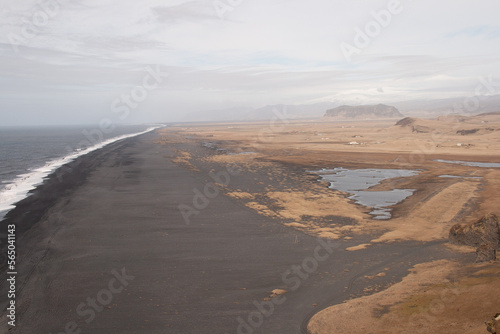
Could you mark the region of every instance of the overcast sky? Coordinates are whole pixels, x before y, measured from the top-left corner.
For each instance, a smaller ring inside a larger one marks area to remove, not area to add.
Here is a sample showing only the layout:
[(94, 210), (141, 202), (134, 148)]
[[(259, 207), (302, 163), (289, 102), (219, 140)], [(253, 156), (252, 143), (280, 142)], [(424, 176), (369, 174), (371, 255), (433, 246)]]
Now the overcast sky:
[(328, 101), (357, 104), (425, 98), (439, 98), (474, 95), (481, 78), (491, 77), (494, 82), (500, 82), (500, 3), (496, 0), (385, 1), (325, 0), (201, 0), (197, 1), (175, 0), (0, 0), (0, 125), (95, 123), (106, 117), (116, 122), (163, 122), (177, 120), (190, 112), (241, 106), (258, 107), (268, 104), (301, 104)]

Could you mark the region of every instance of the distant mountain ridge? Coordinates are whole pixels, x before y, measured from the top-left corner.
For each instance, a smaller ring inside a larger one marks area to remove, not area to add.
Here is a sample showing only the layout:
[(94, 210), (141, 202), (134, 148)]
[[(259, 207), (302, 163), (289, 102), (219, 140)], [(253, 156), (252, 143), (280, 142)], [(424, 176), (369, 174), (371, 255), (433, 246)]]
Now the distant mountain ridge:
[[(500, 111), (500, 94), (494, 95), (471, 97), (480, 103), (478, 107), (472, 111), (465, 110), (465, 103), (467, 97), (462, 97), (439, 99), (396, 101), (388, 102), (391, 106), (382, 104), (353, 106), (344, 105), (339, 107), (342, 102), (338, 100), (321, 102), (310, 104), (295, 104), (291, 105), (281, 104), (269, 105), (258, 108), (244, 106), (212, 110), (202, 110), (186, 114), (180, 121), (251, 121), (270, 120), (276, 118), (276, 113), (286, 115), (290, 119), (296, 119), (319, 118), (323, 116), (323, 120), (354, 120), (392, 118), (402, 118), (406, 116), (418, 118), (435, 118), (441, 115), (455, 114), (459, 113), (471, 116), (483, 113), (494, 113)], [(341, 109), (354, 111), (353, 117), (347, 115), (335, 110)], [(336, 116), (327, 116), (328, 113), (339, 114)], [(372, 115), (369, 111), (371, 107), (375, 111)]]
[[(460, 97), (440, 99), (414, 100), (400, 101), (391, 103), (407, 116), (422, 118), (434, 118), (440, 115), (453, 114), (459, 114), (471, 116), (477, 114), (483, 113), (498, 112), (500, 109), (500, 94), (495, 95), (468, 97)], [(475, 109), (469, 111), (467, 108), (467, 101), (474, 101), (478, 103)]]
[(500, 112), (491, 112), (468, 116), (457, 114), (442, 115), (433, 119), (425, 119), (410, 117), (404, 118), (395, 123), (394, 128), (412, 132), (413, 133), (443, 133), (466, 136), (471, 135), (485, 135), (500, 131), (496, 124), (500, 121)]
[(291, 105), (281, 104), (269, 105), (259, 108), (240, 107), (206, 111), (194, 112), (189, 114), (186, 118), (186, 120), (202, 121), (252, 121), (269, 120), (283, 117), (291, 119), (317, 118), (321, 117), (326, 109), (338, 106), (338, 103), (334, 102), (322, 102), (313, 104)]
[(325, 118), (340, 119), (351, 120), (388, 119), (397, 118), (401, 118), (406, 117), (400, 113), (398, 109), (392, 106), (381, 104), (376, 105), (366, 105), (352, 106), (344, 105), (331, 109), (327, 110), (324, 116)]

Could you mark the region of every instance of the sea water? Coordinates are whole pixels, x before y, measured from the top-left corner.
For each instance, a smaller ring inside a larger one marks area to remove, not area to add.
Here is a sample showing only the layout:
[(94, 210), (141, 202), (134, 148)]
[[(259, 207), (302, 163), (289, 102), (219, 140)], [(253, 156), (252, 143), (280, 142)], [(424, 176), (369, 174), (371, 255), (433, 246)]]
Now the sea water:
[(158, 125), (139, 125), (135, 126), (117, 126), (110, 133), (106, 134), (95, 130), (95, 127), (34, 127), (30, 128), (14, 127), (0, 127), (0, 221), (8, 211), (14, 208), (14, 204), (25, 198), (31, 190), (41, 183), (50, 174), (63, 165), (75, 159), (119, 140), (139, 135), (153, 130), (162, 126)]

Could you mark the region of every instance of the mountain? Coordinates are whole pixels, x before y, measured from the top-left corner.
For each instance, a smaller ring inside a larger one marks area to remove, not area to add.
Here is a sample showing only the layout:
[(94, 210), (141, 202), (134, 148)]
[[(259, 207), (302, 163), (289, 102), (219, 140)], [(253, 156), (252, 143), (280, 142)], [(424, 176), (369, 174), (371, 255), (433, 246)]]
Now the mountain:
[(320, 102), (322, 103), (295, 105), (288, 105), (284, 104), (270, 105), (259, 108), (240, 107), (205, 111), (195, 112), (189, 114), (184, 120), (201, 122), (206, 121), (253, 121), (270, 120), (276, 118), (298, 119), (313, 118), (319, 118), (324, 114), (324, 110), (330, 108), (337, 106), (338, 104), (334, 102)]
[(294, 105), (286, 105), (282, 104), (276, 105), (271, 105), (256, 109), (248, 114), (246, 119), (251, 120), (262, 120), (271, 119), (276, 116), (280, 114), (288, 115), (290, 119), (301, 118), (317, 118), (322, 116), (325, 109), (331, 108), (336, 106), (339, 104), (332, 102), (323, 102), (321, 103), (312, 104)]
[(196, 112), (192, 112), (186, 115), (181, 121), (194, 122), (207, 122), (230, 121), (236, 121), (243, 120), (246, 114), (247, 114), (255, 110), (249, 107), (235, 107), (231, 108), (212, 110), (207, 110)]
[(326, 118), (331, 118), (337, 120), (363, 120), (382, 119), (401, 118), (406, 117), (398, 111), (395, 107), (382, 104), (378, 104), (376, 105), (371, 105), (349, 106), (345, 105), (341, 106), (331, 109), (327, 110), (324, 116)]
[(469, 116), (465, 116), (457, 114), (442, 115), (433, 119), (423, 119), (411, 117), (404, 118), (396, 122), (393, 128), (394, 130), (398, 129), (412, 132), (413, 133), (431, 133), (436, 134), (445, 133), (451, 135), (460, 135), (464, 136), (475, 135), (487, 135), (499, 132), (498, 123), (500, 120), (500, 112), (492, 112)]
[[(323, 116), (327, 120), (352, 120), (392, 118), (403, 118), (407, 116), (418, 118), (435, 118), (441, 115), (462, 114), (470, 117), (482, 113), (498, 112), (500, 108), (500, 95), (495, 95), (451, 98), (441, 99), (413, 100), (390, 102), (391, 106), (380, 104), (374, 105), (349, 106), (345, 105), (338, 107), (341, 103), (331, 101), (312, 104), (289, 105), (283, 104), (270, 105), (258, 108), (240, 107), (193, 112), (183, 117), (182, 121), (194, 122), (215, 121), (257, 121), (270, 120), (284, 114), (289, 119), (319, 118)], [(469, 104), (476, 107), (468, 111)]]
[(500, 109), (500, 94), (496, 95), (484, 95), (468, 97), (462, 97), (439, 99), (417, 100), (409, 100), (390, 103), (398, 108), (401, 112), (408, 116), (422, 118), (434, 118), (440, 115), (453, 114), (460, 114), (470, 116), (481, 113), (498, 112)]

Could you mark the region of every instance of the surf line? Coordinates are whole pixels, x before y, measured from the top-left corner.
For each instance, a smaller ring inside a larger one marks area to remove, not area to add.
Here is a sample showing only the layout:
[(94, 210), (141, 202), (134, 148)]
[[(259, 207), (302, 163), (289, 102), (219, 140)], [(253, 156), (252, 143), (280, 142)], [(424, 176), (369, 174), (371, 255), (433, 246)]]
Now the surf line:
[(16, 203), (27, 197), (30, 191), (34, 189), (44, 181), (47, 176), (54, 172), (61, 183), (64, 175), (73, 170), (67, 164), (82, 156), (102, 148), (108, 145), (121, 140), (137, 136), (153, 131), (160, 126), (151, 127), (144, 131), (115, 137), (101, 142), (82, 150), (74, 152), (62, 157), (46, 162), (45, 166), (34, 169), (25, 174), (20, 175), (9, 183), (10, 184), (0, 192), (0, 219), (12, 209), (14, 208)]

